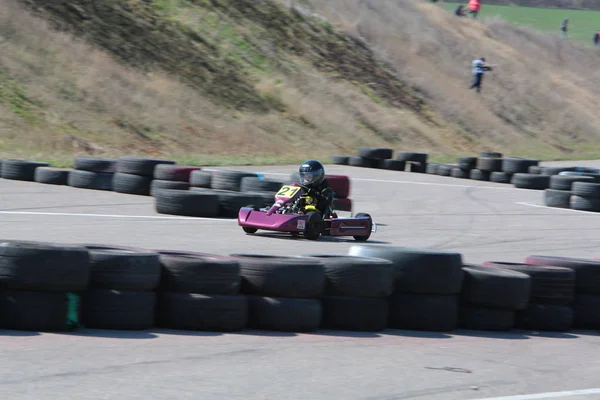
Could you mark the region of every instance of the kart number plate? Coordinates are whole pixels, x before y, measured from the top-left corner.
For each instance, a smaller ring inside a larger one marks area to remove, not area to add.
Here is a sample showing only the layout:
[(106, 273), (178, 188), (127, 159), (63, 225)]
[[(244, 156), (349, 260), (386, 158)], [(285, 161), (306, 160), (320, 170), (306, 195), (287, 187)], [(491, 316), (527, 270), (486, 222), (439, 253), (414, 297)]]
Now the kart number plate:
[(302, 220), (298, 220), (297, 223), (297, 229), (301, 229), (304, 230), (305, 228), (305, 224), (306, 226), (305, 222), (307, 221)]
[(285, 198), (291, 198), (295, 196), (295, 194), (302, 188), (295, 186), (285, 185), (277, 192), (276, 197)]

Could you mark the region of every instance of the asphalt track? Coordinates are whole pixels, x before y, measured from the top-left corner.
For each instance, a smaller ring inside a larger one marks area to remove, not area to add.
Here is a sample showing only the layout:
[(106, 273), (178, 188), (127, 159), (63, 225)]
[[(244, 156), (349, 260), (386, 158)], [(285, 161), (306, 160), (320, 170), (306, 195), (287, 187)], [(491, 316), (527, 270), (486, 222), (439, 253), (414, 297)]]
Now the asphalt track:
[[(544, 333), (528, 332), (500, 333), (459, 331), (448, 334), (388, 330), (378, 334), (324, 331), (313, 334), (288, 334), (252, 331), (230, 334), (164, 331), (134, 332), (83, 330), (75, 333), (57, 334), (0, 331), (0, 399), (350, 399), (373, 400), (419, 399), (497, 399), (516, 400), (541, 399), (600, 399), (600, 365), (597, 354), (600, 341), (597, 332)], [(354, 212), (369, 212), (380, 226), (369, 243), (460, 251), (466, 263), (489, 261), (520, 261), (533, 254), (600, 258), (600, 214), (544, 208), (541, 191), (518, 189), (507, 185), (420, 174), (327, 165), (327, 172), (351, 175)], [(234, 220), (215, 220), (168, 216), (155, 213), (153, 198), (0, 179), (0, 224), (2, 238), (75, 243), (95, 243), (196, 251), (227, 255), (235, 252), (273, 254), (345, 254), (354, 241), (340, 238), (325, 238), (315, 243), (273, 234), (245, 235)], [(262, 172), (280, 178), (292, 172), (296, 166), (229, 168)], [(562, 164), (600, 166), (600, 162), (567, 162)]]

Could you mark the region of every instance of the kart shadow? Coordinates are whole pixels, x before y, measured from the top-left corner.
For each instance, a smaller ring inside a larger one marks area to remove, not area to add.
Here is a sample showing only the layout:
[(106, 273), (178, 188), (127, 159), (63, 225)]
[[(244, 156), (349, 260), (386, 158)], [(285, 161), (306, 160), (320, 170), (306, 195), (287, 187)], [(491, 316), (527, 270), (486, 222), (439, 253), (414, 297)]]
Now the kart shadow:
[(0, 329), (0, 337), (22, 337), (37, 336), (41, 335), (40, 332), (32, 331), (9, 330)]
[[(333, 236), (321, 236), (316, 242), (337, 243), (362, 243), (385, 244), (391, 244), (391, 242), (378, 240), (369, 239), (367, 242), (360, 242), (356, 241), (353, 237)], [(283, 240), (306, 240), (301, 235), (297, 236), (293, 236), (289, 233), (271, 232), (260, 232), (248, 235), (263, 238), (269, 238)]]

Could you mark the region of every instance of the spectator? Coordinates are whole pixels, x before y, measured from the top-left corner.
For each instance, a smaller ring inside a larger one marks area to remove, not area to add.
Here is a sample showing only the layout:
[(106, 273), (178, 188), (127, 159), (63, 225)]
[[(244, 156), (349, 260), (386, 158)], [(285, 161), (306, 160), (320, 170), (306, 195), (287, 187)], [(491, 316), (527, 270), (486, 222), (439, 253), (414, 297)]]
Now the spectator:
[(600, 31), (597, 31), (594, 35), (594, 42), (595, 46), (598, 46), (600, 41)]
[(568, 19), (566, 17), (562, 22), (560, 27), (561, 35), (561, 39), (566, 39), (567, 27), (568, 23)]
[(455, 15), (461, 17), (465, 17), (466, 15), (466, 10), (465, 10), (463, 5), (461, 4), (456, 8), (455, 13)]
[(476, 88), (478, 94), (481, 90), (481, 86), (483, 79), (484, 72), (487, 71), (492, 70), (492, 67), (486, 66), (485, 63), (485, 58), (481, 56), (481, 58), (474, 60), (472, 63), (473, 82), (469, 89)]
[(467, 8), (469, 9), (469, 13), (472, 14), (474, 20), (476, 18), (479, 11), (480, 11), (481, 5), (480, 0), (469, 0), (469, 2)]

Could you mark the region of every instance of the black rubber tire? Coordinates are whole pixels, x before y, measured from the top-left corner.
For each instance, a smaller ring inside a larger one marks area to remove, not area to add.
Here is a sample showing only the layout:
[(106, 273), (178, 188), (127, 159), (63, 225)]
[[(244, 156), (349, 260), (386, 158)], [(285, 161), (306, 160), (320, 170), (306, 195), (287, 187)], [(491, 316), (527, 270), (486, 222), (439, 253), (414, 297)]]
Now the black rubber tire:
[(154, 170), (157, 165), (164, 164), (172, 165), (176, 164), (175, 161), (159, 159), (133, 157), (127, 156), (129, 157), (122, 157), (117, 160), (116, 167), (116, 172), (125, 174), (142, 176), (149, 178), (153, 178), (154, 174)]
[(37, 167), (35, 171), (34, 176), (34, 181), (40, 183), (58, 185), (67, 185), (69, 174), (71, 170), (66, 168), (41, 167)]
[(380, 331), (386, 328), (388, 323), (389, 307), (388, 300), (384, 298), (338, 297), (340, 296), (326, 296), (321, 298), (323, 314), (321, 324), (321, 328), (327, 329), (353, 331), (373, 332)]
[(394, 287), (394, 269), (391, 261), (379, 258), (357, 257), (352, 256), (334, 255), (309, 254), (302, 257), (310, 257), (318, 259), (324, 266), (325, 280), (326, 284), (324, 294), (328, 296), (380, 297), (385, 297), (392, 294)]
[(534, 174), (541, 174), (543, 168), (538, 165), (533, 165), (528, 168), (527, 173)]
[(499, 152), (486, 151), (482, 151), (479, 153), (479, 157), (494, 158), (502, 158), (503, 156), (503, 154)]
[(241, 183), (240, 188), (241, 192), (270, 192), (268, 193), (277, 192), (282, 186), (284, 182), (276, 180), (263, 179), (256, 177), (245, 177), (241, 179)]
[(517, 312), (516, 317), (516, 322), (515, 327), (519, 329), (538, 331), (551, 331), (564, 332), (568, 331), (572, 328), (574, 320), (574, 313), (572, 308), (568, 306), (545, 305), (535, 304), (530, 304), (525, 310)]
[(423, 164), (427, 163), (428, 158), (428, 154), (426, 153), (412, 152), (396, 152), (396, 156), (395, 159), (401, 161), (412, 162), (423, 163)]
[(457, 295), (430, 295), (398, 293), (390, 296), (389, 315), (389, 320), (388, 327), (395, 329), (403, 329), (425, 331), (451, 331), (457, 328), (458, 324), (458, 306), (459, 304)]
[(600, 212), (600, 198), (596, 197), (586, 197), (582, 196), (572, 195), (570, 198), (570, 208), (575, 210), (595, 212)]
[(516, 311), (509, 310), (491, 309), (461, 305), (459, 312), (459, 327), (462, 329), (488, 331), (508, 331), (514, 328), (516, 321)]
[(350, 156), (348, 160), (348, 164), (351, 166), (359, 167), (372, 168), (379, 168), (380, 166), (380, 160), (376, 158), (370, 158), (354, 156)]
[(72, 170), (69, 174), (67, 184), (72, 187), (97, 190), (113, 191), (113, 182), (114, 174), (110, 173), (103, 173), (78, 170)]
[(191, 187), (206, 188), (210, 188), (212, 180), (212, 172), (210, 171), (200, 170), (202, 171), (193, 171), (190, 175), (190, 183), (189, 181)]
[(352, 245), (347, 253), (353, 256), (383, 258), (393, 262), (395, 273), (395, 290), (407, 293), (434, 294), (460, 294), (463, 279), (462, 264), (462, 257), (460, 253), (439, 251), (382, 245)]
[(248, 299), (244, 296), (209, 295), (192, 293), (178, 293), (164, 292), (159, 294), (156, 313), (156, 325), (163, 328), (184, 330), (230, 332), (239, 331), (246, 327), (248, 320)]
[(152, 328), (154, 324), (156, 300), (156, 292), (150, 292), (124, 291), (96, 289), (89, 289), (82, 294), (82, 308), (81, 317), (83, 324), (86, 328), (97, 329), (126, 330), (144, 330)]
[(504, 157), (502, 162), (502, 166), (501, 171), (505, 172), (509, 174), (516, 174), (520, 173), (527, 174), (529, 167), (539, 165), (539, 160), (526, 158), (514, 157)]
[(451, 176), (455, 178), (469, 179), (469, 170), (465, 170), (458, 168), (452, 168), (451, 172)]
[(163, 181), (175, 181), (189, 183), (191, 174), (194, 171), (198, 171), (202, 168), (198, 166), (192, 166), (184, 165), (186, 166), (171, 164), (159, 164), (154, 167), (153, 179)]
[(572, 190), (572, 186), (574, 182), (595, 182), (595, 179), (593, 177), (585, 176), (579, 176), (557, 175), (552, 175), (550, 178), (549, 188), (559, 190), (570, 191)]
[(501, 158), (479, 157), (477, 160), (475, 169), (482, 171), (491, 172), (498, 172), (502, 171), (502, 167), (503, 159)]
[(157, 191), (162, 189), (181, 190), (189, 190), (190, 186), (187, 182), (176, 181), (166, 180), (159, 180), (155, 179), (151, 181), (150, 190), (150, 195), (153, 196)]
[(488, 268), (475, 265), (467, 265), (463, 267), (464, 277), (461, 293), (461, 299), (466, 302), (479, 307), (506, 309), (507, 310), (521, 310), (526, 308), (529, 302), (532, 284), (530, 276), (520, 272), (497, 268)]
[(152, 177), (116, 172), (113, 177), (113, 190), (119, 193), (149, 196), (150, 194), (150, 189), (152, 180)]
[[(360, 242), (367, 242), (370, 237), (372, 233), (372, 229), (373, 225), (371, 220), (371, 222), (369, 225), (368, 235), (357, 236), (353, 236), (354, 240)], [(367, 213), (358, 213), (353, 217), (358, 218), (363, 217), (367, 217), (371, 218), (371, 216)]]
[(75, 157), (74, 162), (73, 169), (92, 172), (105, 173), (112, 173), (116, 172), (117, 159), (86, 157)]
[(161, 214), (179, 215), (184, 216), (213, 218), (218, 216), (220, 208), (218, 196), (214, 194), (205, 192), (188, 191), (163, 189), (158, 190), (154, 194), (156, 211)]
[(553, 175), (557, 175), (561, 172), (570, 171), (575, 171), (575, 167), (546, 167), (542, 166), (541, 169), (541, 174), (544, 175), (552, 176)]
[(436, 173), (437, 175), (444, 176), (450, 176), (453, 166), (451, 166), (444, 164), (440, 164), (437, 166)]
[(504, 183), (509, 184), (511, 181), (512, 176), (504, 172), (494, 171), (496, 172), (492, 172), (489, 176), (489, 181), (496, 183)]
[(249, 312), (248, 321), (248, 327), (252, 329), (293, 332), (312, 332), (317, 331), (322, 321), (322, 306), (320, 301), (316, 299), (284, 298), (249, 296), (248, 299)]
[(426, 167), (426, 173), (429, 174), (437, 174), (437, 172), (439, 165), (438, 163), (428, 163)]
[(528, 257), (525, 262), (529, 264), (540, 266), (552, 266), (572, 269), (575, 274), (575, 290), (577, 294), (585, 294), (600, 295), (600, 261), (578, 258), (550, 256), (538, 256), (534, 255)]
[(220, 190), (199, 188), (191, 187), (190, 192), (213, 194), (218, 197), (219, 207), (218, 216), (226, 218), (237, 218), (239, 214), (239, 209), (248, 204), (261, 204), (264, 198), (257, 193), (249, 192), (243, 192)]
[(464, 171), (469, 171), (476, 168), (477, 161), (477, 157), (462, 157), (458, 159), (458, 164), (460, 169)]
[(487, 262), (483, 264), (488, 268), (501, 268), (519, 272), (529, 275), (531, 278), (531, 288), (530, 303), (540, 304), (561, 305), (568, 305), (572, 303), (575, 293), (576, 274), (568, 268), (564, 268), (548, 266), (538, 266), (527, 264), (507, 262)]
[(324, 229), (324, 223), (322, 217), (320, 213), (313, 211), (307, 212), (307, 218), (305, 228), (303, 232), (303, 237), (309, 240), (313, 241), (318, 240), (322, 233)]
[[(2, 289), (0, 293), (0, 329), (43, 332), (58, 332), (71, 330), (79, 325), (79, 317), (78, 296), (61, 293), (22, 291), (17, 291)], [(73, 307), (73, 312), (69, 311)]]
[(240, 266), (239, 261), (232, 257), (199, 253), (158, 250), (162, 270), (159, 291), (178, 293), (196, 293), (210, 295), (236, 295), (240, 292), (241, 282)]
[(474, 169), (470, 171), (470, 176), (469, 174), (470, 179), (474, 180), (483, 181), (489, 181), (490, 179), (491, 173), (488, 171), (482, 171), (478, 169)]
[(591, 197), (600, 198), (600, 184), (596, 183), (586, 182), (573, 182), (571, 192), (572, 190), (573, 195), (590, 198)]
[(517, 188), (530, 189), (539, 190), (543, 190), (549, 188), (550, 176), (541, 175), (524, 173), (516, 173), (512, 176), (511, 183)]
[(91, 271), (90, 264), (90, 257), (87, 249), (82, 246), (50, 243), (13, 240), (2, 240), (0, 244), (0, 287), (8, 289), (53, 292), (78, 292), (84, 290), (88, 285)]
[(338, 165), (348, 165), (349, 156), (343, 156), (335, 155), (333, 156), (332, 157), (332, 163)]
[(15, 180), (30, 181), (34, 181), (35, 175), (35, 170), (39, 167), (47, 167), (52, 166), (48, 163), (13, 159), (3, 160), (2, 166), (1, 177), (5, 179)]
[(323, 263), (316, 259), (297, 257), (286, 257), (251, 254), (232, 254), (231, 256), (237, 259), (240, 265), (240, 272), (242, 279), (242, 294), (294, 298), (316, 298), (324, 295), (325, 285), (325, 275)]
[(549, 207), (568, 208), (570, 207), (570, 202), (571, 192), (567, 190), (544, 189), (544, 204)]
[(161, 266), (158, 252), (137, 248), (108, 246), (95, 244), (82, 244), (88, 249), (90, 257), (91, 272), (89, 284), (89, 288), (102, 289), (141, 291), (151, 291), (157, 287), (161, 278)]
[(391, 159), (393, 154), (393, 150), (389, 148), (364, 147), (363, 147), (359, 147), (358, 156), (363, 157), (381, 159)]
[(417, 173), (426, 173), (427, 168), (427, 164), (425, 163), (410, 162), (409, 164), (409, 168), (410, 172)]
[(383, 169), (390, 170), (401, 171), (405, 171), (406, 167), (406, 163), (407, 162), (398, 160), (390, 159), (384, 159), (381, 166)]
[(248, 177), (257, 177), (257, 173), (251, 173), (238, 171), (222, 170), (216, 170), (212, 172), (211, 188), (220, 190), (231, 191), (239, 192), (241, 188), (241, 182), (243, 178)]
[(592, 329), (596, 330), (600, 329), (600, 296), (596, 295), (582, 294), (578, 294), (573, 304), (574, 316), (573, 328), (580, 329)]

